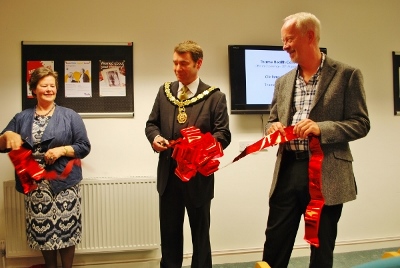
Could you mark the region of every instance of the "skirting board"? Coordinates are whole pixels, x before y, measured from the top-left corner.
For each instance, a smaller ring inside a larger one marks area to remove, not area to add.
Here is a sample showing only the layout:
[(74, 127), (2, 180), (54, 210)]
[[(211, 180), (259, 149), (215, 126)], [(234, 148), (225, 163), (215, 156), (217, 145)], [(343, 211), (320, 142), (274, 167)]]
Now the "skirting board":
[[(107, 268), (111, 267), (116, 268), (158, 268), (160, 260), (160, 252), (158, 248), (157, 250), (144, 250), (121, 252), (95, 254), (93, 253), (83, 253), (75, 254), (74, 263), (73, 267), (98, 268)], [(43, 257), (26, 257), (22, 258), (5, 258), (6, 268), (25, 268), (35, 264), (44, 264)], [(1, 265), (0, 263), (0, 268), (5, 268)], [(61, 264), (60, 259), (57, 263)]]

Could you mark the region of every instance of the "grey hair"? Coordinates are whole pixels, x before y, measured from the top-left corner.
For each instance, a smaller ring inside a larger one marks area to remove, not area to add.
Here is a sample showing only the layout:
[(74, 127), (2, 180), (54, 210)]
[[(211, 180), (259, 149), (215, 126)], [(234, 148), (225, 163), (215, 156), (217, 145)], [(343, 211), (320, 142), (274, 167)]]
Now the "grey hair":
[(284, 20), (284, 22), (286, 22), (294, 19), (296, 28), (298, 29), (304, 34), (311, 30), (315, 33), (316, 40), (319, 42), (320, 40), (320, 36), (321, 24), (318, 18), (314, 15), (310, 13), (304, 12), (300, 12), (287, 16)]

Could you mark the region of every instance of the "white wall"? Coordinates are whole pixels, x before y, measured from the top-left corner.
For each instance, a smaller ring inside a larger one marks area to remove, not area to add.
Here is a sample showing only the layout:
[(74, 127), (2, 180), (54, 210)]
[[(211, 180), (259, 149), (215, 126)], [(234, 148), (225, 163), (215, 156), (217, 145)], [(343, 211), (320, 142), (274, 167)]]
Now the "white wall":
[[(174, 44), (187, 39), (193, 39), (203, 47), (205, 54), (200, 76), (205, 82), (219, 87), (229, 96), (229, 90), (227, 48), (228, 44), (251, 44), (280, 45), (280, 29), (284, 16), (304, 10), (316, 14), (322, 22), (322, 36), (320, 45), (328, 48), (328, 54), (334, 58), (360, 68), (364, 75), (367, 100), (372, 127), (368, 137), (350, 144), (355, 159), (354, 166), (359, 192), (358, 200), (345, 205), (338, 236), (338, 250), (349, 250), (348, 246), (359, 244), (361, 248), (387, 246), (391, 243), (400, 244), (400, 218), (395, 210), (400, 198), (400, 188), (398, 182), (399, 152), (400, 146), (396, 133), (400, 131), (399, 118), (393, 115), (393, 85), (391, 51), (400, 51), (400, 31), (398, 25), (398, 14), (400, 2), (396, 0), (341, 0), (331, 1), (309, 0), (298, 1), (280, 0), (218, 0), (186, 1), (182, 0), (162, 1), (151, 0), (89, 1), (19, 1), (1, 0), (0, 19), (0, 83), (1, 103), (0, 130), (6, 125), (13, 115), (21, 110), (21, 41), (134, 42), (134, 97), (135, 113), (134, 118), (114, 119), (84, 119), (92, 145), (92, 152), (84, 161), (84, 177), (151, 175), (156, 173), (157, 155), (153, 153), (144, 135), (144, 127), (158, 89), (163, 82), (175, 80), (172, 68), (172, 55)], [(212, 204), (212, 247), (215, 255), (230, 255), (232, 261), (236, 253), (253, 253), (250, 258), (240, 254), (239, 260), (260, 259), (268, 207), (267, 201), (275, 157), (275, 147), (265, 152), (251, 155), (217, 172), (215, 198)], [(260, 115), (230, 115), (232, 142), (221, 161), (223, 165), (230, 162), (239, 152), (239, 141), (255, 141), (261, 138), (262, 120)], [(13, 168), (6, 154), (0, 157), (0, 182), (13, 178)], [(3, 200), (0, 200), (0, 240), (5, 237)], [(190, 232), (186, 225), (185, 253), (191, 253)], [(295, 249), (306, 248), (301, 227)]]

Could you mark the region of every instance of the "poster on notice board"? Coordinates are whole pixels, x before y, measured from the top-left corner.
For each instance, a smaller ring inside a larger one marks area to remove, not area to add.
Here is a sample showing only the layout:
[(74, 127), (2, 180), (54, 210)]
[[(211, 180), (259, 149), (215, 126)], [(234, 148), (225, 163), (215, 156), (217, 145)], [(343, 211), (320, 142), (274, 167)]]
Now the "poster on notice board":
[(31, 91), (29, 88), (29, 82), (32, 72), (36, 69), (40, 67), (45, 67), (49, 68), (54, 71), (54, 61), (27, 61), (27, 71), (26, 75), (27, 91), (27, 98), (33, 98), (33, 96)]
[(126, 81), (125, 64), (125, 60), (115, 60), (111, 61), (99, 60), (99, 71), (100, 69), (99, 78), (99, 93), (100, 97), (126, 96)]

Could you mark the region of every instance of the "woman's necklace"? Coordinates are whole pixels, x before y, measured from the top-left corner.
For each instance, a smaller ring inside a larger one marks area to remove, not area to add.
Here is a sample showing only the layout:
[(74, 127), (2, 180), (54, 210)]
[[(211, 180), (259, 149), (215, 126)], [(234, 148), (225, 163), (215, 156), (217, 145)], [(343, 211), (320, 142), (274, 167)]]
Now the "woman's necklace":
[(37, 112), (37, 108), (38, 108), (36, 104), (35, 111), (35, 116), (37, 117), (42, 116), (40, 117), (45, 117), (49, 115), (54, 109), (56, 105), (54, 102), (53, 106), (46, 114), (42, 115), (38, 114)]

